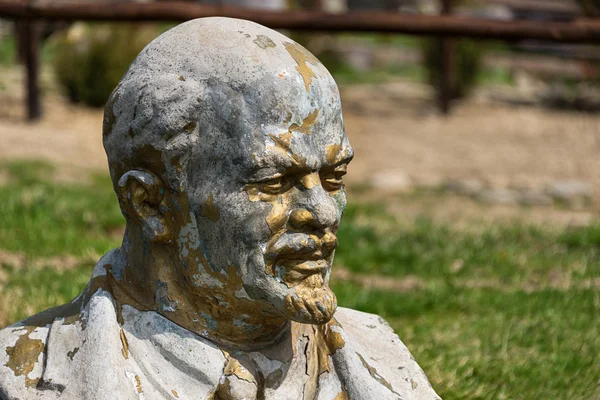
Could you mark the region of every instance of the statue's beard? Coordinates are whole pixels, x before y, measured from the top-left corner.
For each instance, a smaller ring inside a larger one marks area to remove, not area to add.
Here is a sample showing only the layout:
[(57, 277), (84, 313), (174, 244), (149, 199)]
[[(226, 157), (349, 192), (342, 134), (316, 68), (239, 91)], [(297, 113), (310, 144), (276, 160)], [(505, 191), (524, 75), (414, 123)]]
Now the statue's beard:
[(337, 307), (337, 301), (335, 295), (328, 286), (321, 274), (315, 274), (308, 277), (290, 289), (291, 293), (286, 296), (284, 312), (287, 318), (294, 321), (303, 323), (320, 325), (329, 321), (333, 316)]
[(268, 266), (262, 252), (255, 250), (249, 254), (244, 268), (246, 273), (244, 288), (249, 297), (255, 299), (265, 299), (272, 307), (262, 311), (267, 315), (279, 314), (289, 320), (309, 324), (324, 324), (332, 318), (337, 308), (336, 296), (328, 286), (328, 279), (332, 257), (328, 261), (326, 270), (306, 276), (299, 276), (295, 273), (289, 273), (277, 274), (272, 265)]

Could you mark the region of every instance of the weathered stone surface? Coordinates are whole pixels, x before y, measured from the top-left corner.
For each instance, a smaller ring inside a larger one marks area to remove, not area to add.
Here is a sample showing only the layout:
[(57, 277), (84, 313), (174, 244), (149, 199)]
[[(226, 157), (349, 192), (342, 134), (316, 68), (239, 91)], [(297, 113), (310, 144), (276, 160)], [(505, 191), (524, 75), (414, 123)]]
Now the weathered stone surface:
[(342, 178), (354, 153), (344, 132), (338, 88), (327, 70), (305, 49), (279, 33), (247, 21), (222, 18), (208, 18), (187, 22), (161, 35), (139, 54), (106, 105), (103, 135), (111, 176), (127, 225), (122, 247), (109, 252), (98, 262), (86, 290), (71, 303), (44, 312), (0, 331), (0, 397), (11, 399), (327, 399), (434, 399), (438, 397), (405, 346), (380, 317), (337, 307), (336, 299), (328, 284), (337, 241), (336, 234), (346, 202)]

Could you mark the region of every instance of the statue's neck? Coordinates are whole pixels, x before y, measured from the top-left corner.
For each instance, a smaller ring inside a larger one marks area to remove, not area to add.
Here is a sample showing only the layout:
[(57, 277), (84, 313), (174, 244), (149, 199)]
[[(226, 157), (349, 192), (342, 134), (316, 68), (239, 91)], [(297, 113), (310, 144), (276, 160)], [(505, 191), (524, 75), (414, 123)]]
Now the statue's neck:
[(236, 272), (230, 271), (229, 276), (205, 275), (208, 271), (199, 271), (195, 274), (186, 273), (178, 253), (167, 246), (152, 246), (131, 232), (127, 232), (119, 255), (122, 274), (109, 276), (111, 291), (119, 306), (127, 304), (143, 311), (155, 311), (188, 330), (196, 333), (224, 347), (235, 349), (257, 349), (276, 342), (289, 331), (289, 323), (285, 318), (278, 315), (266, 315), (264, 311), (267, 307), (261, 301), (237, 296), (242, 287), (237, 285)]

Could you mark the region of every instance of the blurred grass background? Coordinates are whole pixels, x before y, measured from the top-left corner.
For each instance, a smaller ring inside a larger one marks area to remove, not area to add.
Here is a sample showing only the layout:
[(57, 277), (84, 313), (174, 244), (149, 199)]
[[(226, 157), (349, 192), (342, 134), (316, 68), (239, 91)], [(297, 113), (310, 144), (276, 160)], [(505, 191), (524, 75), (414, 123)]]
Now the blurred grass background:
[[(435, 389), (444, 399), (598, 399), (600, 382), (600, 323), (597, 315), (600, 308), (599, 280), (600, 272), (600, 223), (593, 223), (585, 227), (557, 229), (520, 225), (494, 225), (460, 229), (433, 222), (422, 216), (401, 222), (385, 211), (381, 204), (349, 205), (339, 232), (340, 247), (337, 251), (332, 284), (341, 305), (381, 315), (389, 321), (427, 373)], [(0, 188), (0, 326), (5, 326), (46, 308), (69, 301), (80, 292), (88, 280), (95, 262), (104, 252), (119, 245), (124, 224), (109, 179), (99, 175), (88, 184), (52, 183), (52, 165), (24, 161), (0, 164), (3, 183)]]

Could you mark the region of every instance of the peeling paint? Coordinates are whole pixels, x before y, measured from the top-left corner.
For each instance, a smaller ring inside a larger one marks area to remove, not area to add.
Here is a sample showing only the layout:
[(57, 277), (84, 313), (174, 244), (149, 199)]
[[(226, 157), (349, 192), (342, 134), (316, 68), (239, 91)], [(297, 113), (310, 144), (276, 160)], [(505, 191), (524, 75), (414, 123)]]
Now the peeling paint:
[(318, 109), (314, 109), (307, 117), (303, 119), (301, 125), (293, 124), (290, 126), (289, 131), (292, 132), (297, 131), (309, 135), (311, 134), (311, 130), (313, 126), (316, 122), (319, 111)]
[(124, 358), (127, 359), (129, 358), (129, 347), (128, 342), (123, 329), (121, 327), (120, 332), (120, 338), (122, 345), (122, 351), (121, 351)]
[(19, 336), (14, 346), (6, 347), (5, 351), (8, 356), (8, 362), (4, 365), (12, 370), (15, 376), (24, 376), (26, 387), (35, 387), (39, 381), (40, 378), (29, 378), (29, 374), (33, 371), (35, 365), (38, 361), (39, 356), (44, 349), (45, 346), (41, 339), (31, 339), (30, 334), (35, 331), (36, 327), (34, 326), (28, 326), (23, 334)]
[(277, 46), (275, 44), (268, 36), (260, 34), (259, 34), (253, 42), (254, 43), (259, 47), (263, 49), (269, 48), (269, 47), (273, 48)]
[(321, 63), (307, 50), (298, 44), (297, 43), (285, 42), (284, 45), (286, 49), (292, 57), (297, 63), (296, 69), (300, 74), (304, 82), (305, 88), (307, 92), (310, 92), (310, 85), (314, 77), (315, 79), (317, 76), (308, 64), (310, 63), (316, 65)]
[(138, 375), (135, 375), (136, 387), (137, 393), (139, 394), (143, 392), (140, 379)]

